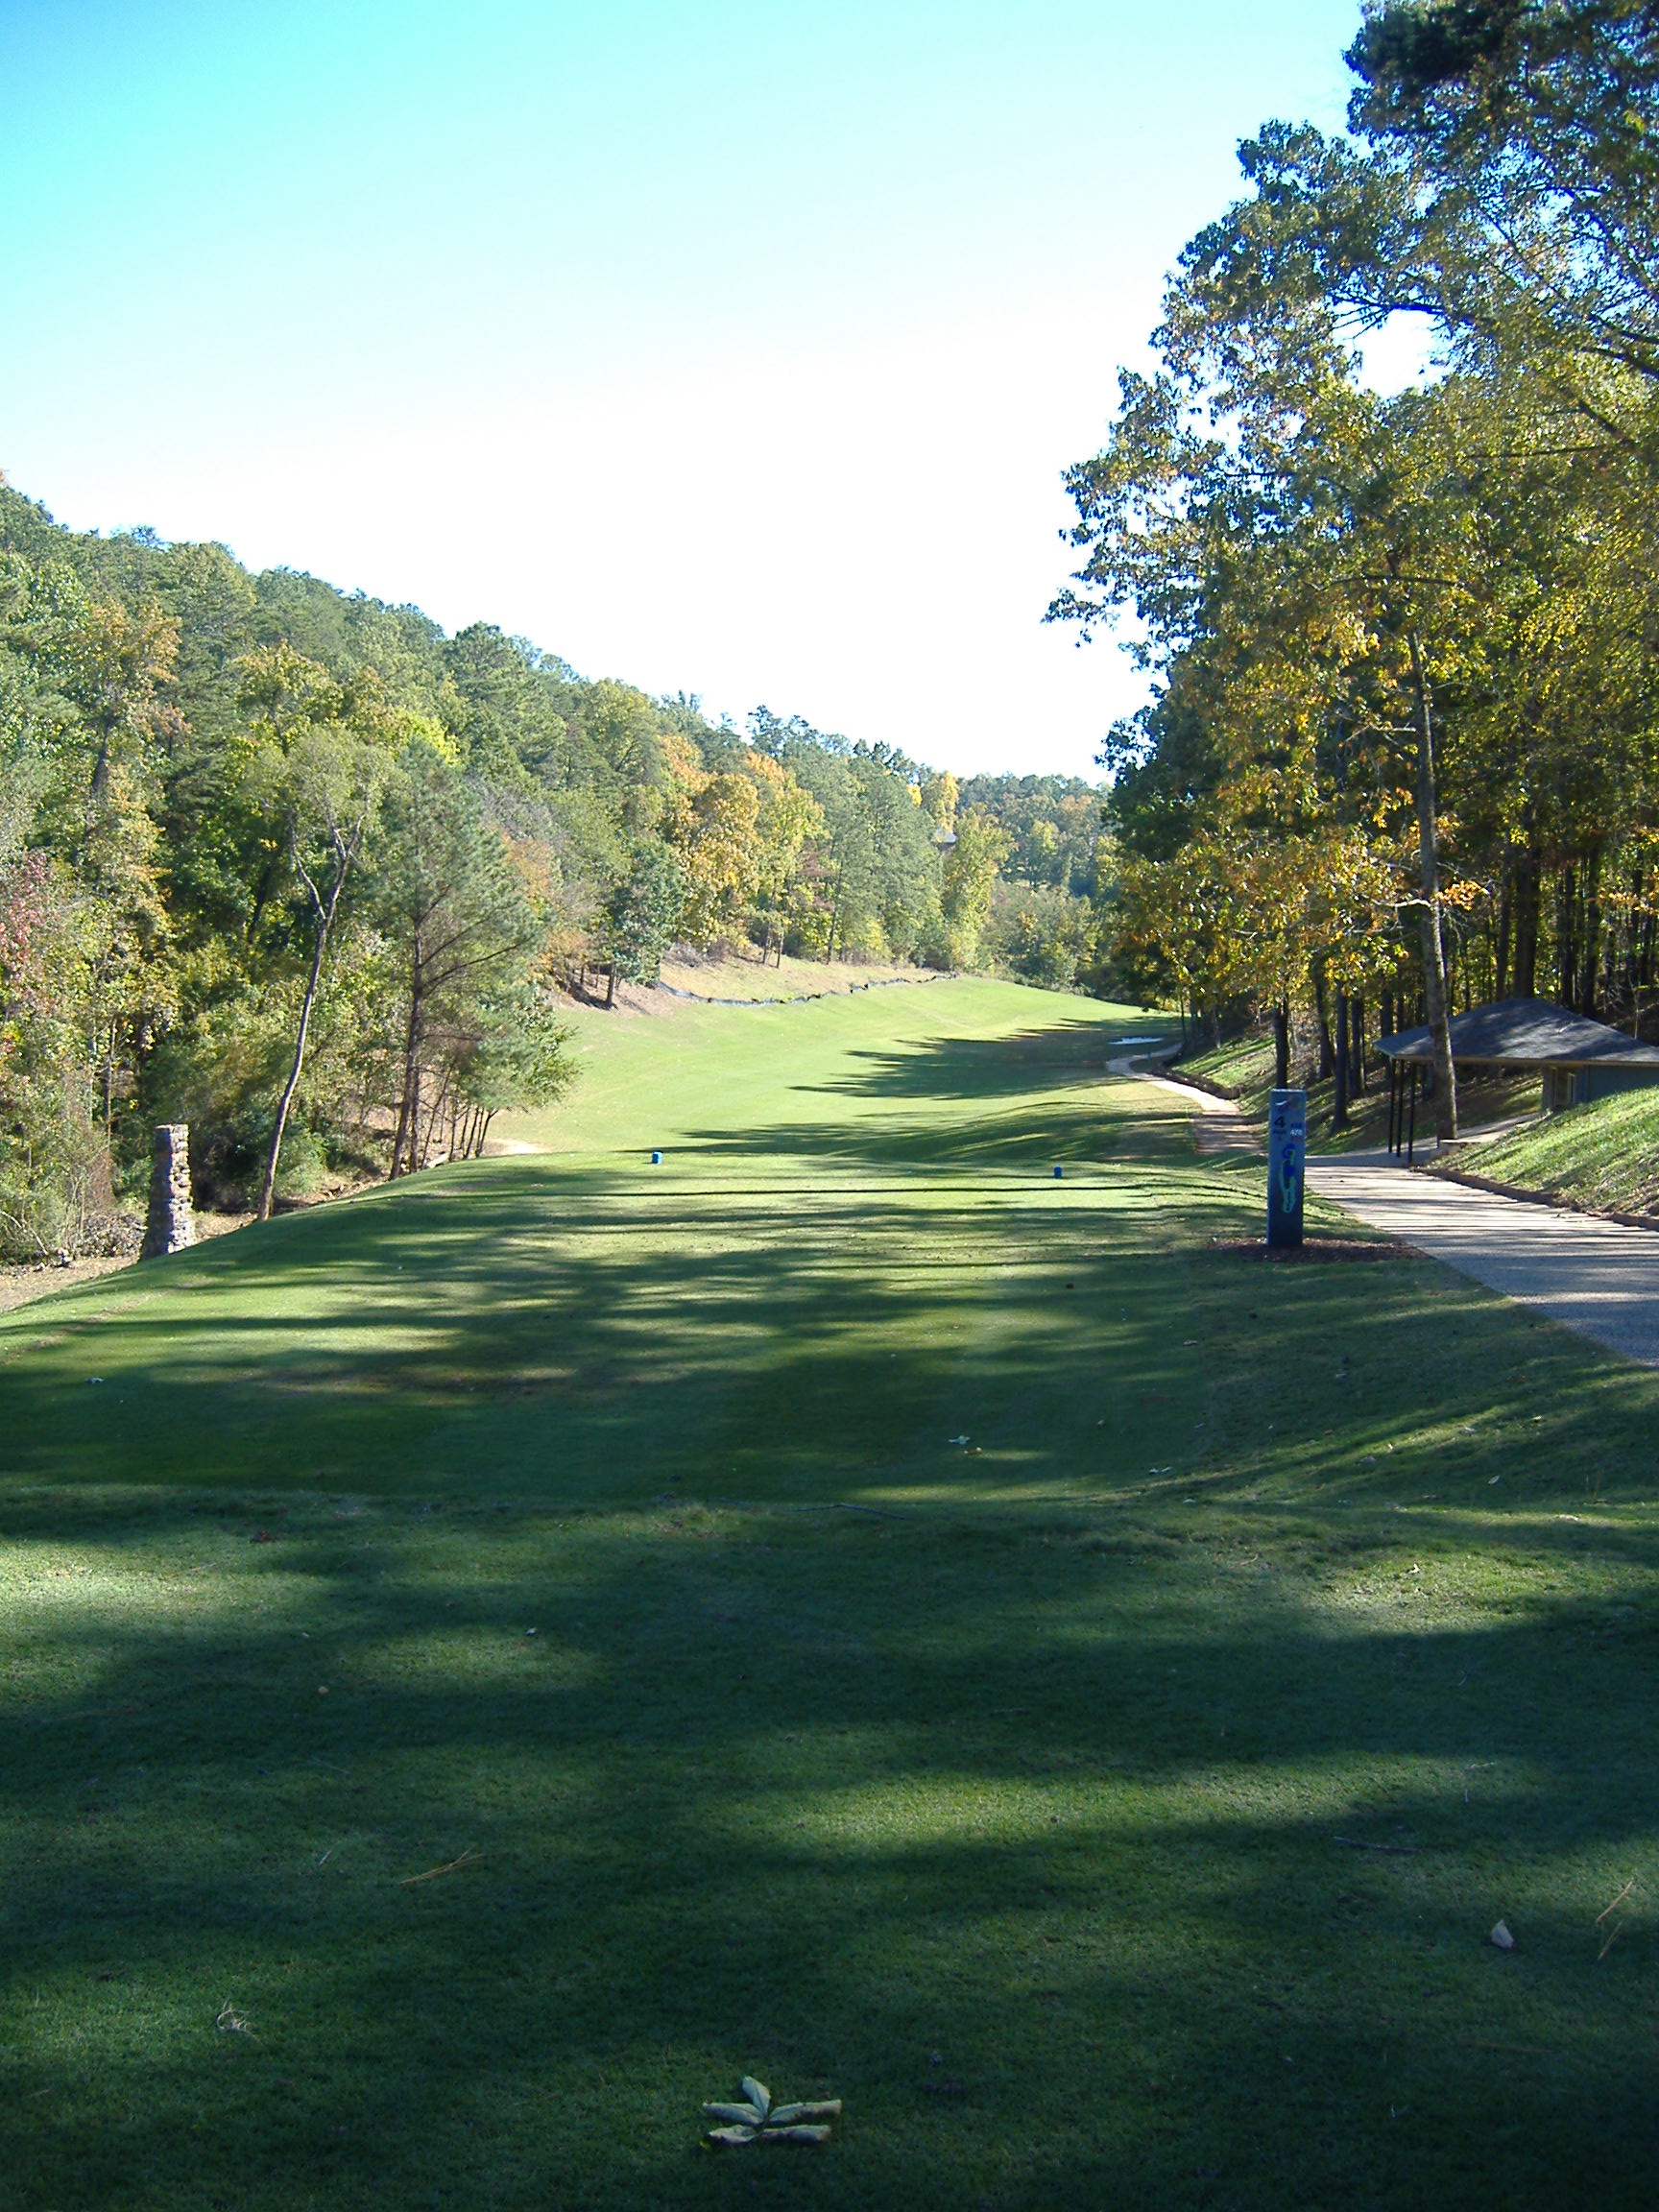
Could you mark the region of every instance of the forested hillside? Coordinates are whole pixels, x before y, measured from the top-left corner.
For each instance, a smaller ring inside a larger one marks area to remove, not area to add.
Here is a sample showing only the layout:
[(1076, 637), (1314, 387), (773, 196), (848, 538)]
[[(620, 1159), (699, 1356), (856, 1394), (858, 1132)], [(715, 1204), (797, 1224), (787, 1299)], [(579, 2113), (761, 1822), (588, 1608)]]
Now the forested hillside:
[[(1659, 16), (1625, 0), (1474, 0), (1464, 7), (1392, 0), (1369, 12), (1349, 59), (1358, 82), (1346, 138), (1273, 123), (1241, 151), (1250, 193), (1190, 244), (1168, 289), (1151, 373), (1126, 375), (1109, 447), (1072, 471), (1080, 569), (1052, 613), (1089, 625), (1132, 610), (1157, 698), (1109, 742), (1113, 819), (1123, 858), (1121, 952), (1141, 982), (1208, 1017), (1272, 1010), (1281, 1046), (1299, 1009), (1332, 1059), (1332, 1029), (1426, 1019), (1436, 1035), (1441, 1133), (1455, 1113), (1446, 1017), (1455, 1004), (1535, 991), (1635, 1027), (1655, 998), (1659, 831)], [(1434, 342), (1434, 372), (1383, 397), (1362, 374), (1363, 342), (1405, 324)]]
[(222, 546), (73, 534), (0, 480), (0, 1249), (16, 1256), (93, 1247), (128, 1235), (156, 1121), (188, 1119), (198, 1190), (229, 1206), (307, 1191), (330, 1170), (398, 1173), (481, 1145), (493, 1112), (554, 1098), (570, 1076), (560, 994), (578, 976), (651, 980), (670, 942), (744, 944), (755, 954), (1009, 967), (1035, 981), (1070, 986), (1095, 969), (1098, 797), (1088, 785), (981, 778), (967, 790), (907, 758), (757, 709), (745, 733), (613, 681), (585, 681), (562, 661), (481, 623), (449, 637), (427, 617), (285, 570), (251, 575)]

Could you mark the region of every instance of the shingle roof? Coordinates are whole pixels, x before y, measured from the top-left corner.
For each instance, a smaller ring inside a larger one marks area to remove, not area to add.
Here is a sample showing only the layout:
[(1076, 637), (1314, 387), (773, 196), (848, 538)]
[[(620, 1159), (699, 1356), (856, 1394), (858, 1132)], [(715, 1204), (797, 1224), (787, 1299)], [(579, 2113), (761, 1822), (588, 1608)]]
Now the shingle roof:
[[(1454, 1018), (1449, 1025), (1454, 1065), (1491, 1065), (1523, 1068), (1538, 1067), (1629, 1066), (1659, 1069), (1659, 1047), (1639, 1044), (1624, 1033), (1538, 998), (1509, 999), (1470, 1010)], [(1425, 1025), (1379, 1041), (1382, 1054), (1407, 1063), (1428, 1062), (1433, 1057), (1430, 1030)]]

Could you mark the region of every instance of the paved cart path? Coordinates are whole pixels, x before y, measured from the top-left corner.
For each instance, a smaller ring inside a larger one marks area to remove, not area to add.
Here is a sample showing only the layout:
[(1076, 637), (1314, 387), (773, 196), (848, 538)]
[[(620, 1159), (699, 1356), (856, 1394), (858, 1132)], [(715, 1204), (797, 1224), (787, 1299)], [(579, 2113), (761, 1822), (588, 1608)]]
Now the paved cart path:
[(1659, 1366), (1659, 1234), (1456, 1185), (1395, 1166), (1384, 1152), (1308, 1160), (1309, 1187), (1376, 1229), (1385, 1232), (1508, 1297), (1529, 1304), (1631, 1359)]
[(1134, 1075), (1185, 1101), (1194, 1114), (1193, 1134), (1197, 1151), (1206, 1156), (1238, 1150), (1261, 1151), (1261, 1140), (1245, 1121), (1236, 1103), (1187, 1083), (1143, 1070), (1131, 1055), (1109, 1060), (1108, 1071), (1122, 1075)]

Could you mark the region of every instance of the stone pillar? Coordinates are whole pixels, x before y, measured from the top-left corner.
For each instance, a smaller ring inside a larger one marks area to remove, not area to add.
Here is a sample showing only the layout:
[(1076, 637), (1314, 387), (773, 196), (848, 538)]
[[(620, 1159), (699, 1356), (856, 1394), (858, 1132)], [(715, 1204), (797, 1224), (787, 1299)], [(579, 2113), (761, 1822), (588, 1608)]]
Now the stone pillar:
[(162, 1124), (155, 1129), (147, 1228), (139, 1257), (143, 1259), (157, 1257), (193, 1245), (195, 1238), (188, 1160), (188, 1124)]

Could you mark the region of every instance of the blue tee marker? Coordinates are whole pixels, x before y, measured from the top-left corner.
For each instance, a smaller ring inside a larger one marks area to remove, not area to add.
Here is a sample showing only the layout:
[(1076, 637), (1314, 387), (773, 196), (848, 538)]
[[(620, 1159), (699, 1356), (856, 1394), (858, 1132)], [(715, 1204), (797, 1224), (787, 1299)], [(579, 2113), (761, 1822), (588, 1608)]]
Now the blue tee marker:
[(1057, 1164), (1053, 1169), (1053, 1177), (1057, 1180), (1063, 1178), (1063, 1167)]
[(661, 1165), (662, 1160), (662, 1155), (661, 1150), (653, 1150), (651, 1154), (651, 1165), (656, 1166)]
[(1278, 1248), (1294, 1247), (1303, 1243), (1303, 1210), (1307, 1111), (1306, 1090), (1274, 1088), (1269, 1094), (1269, 1148), (1267, 1245)]

